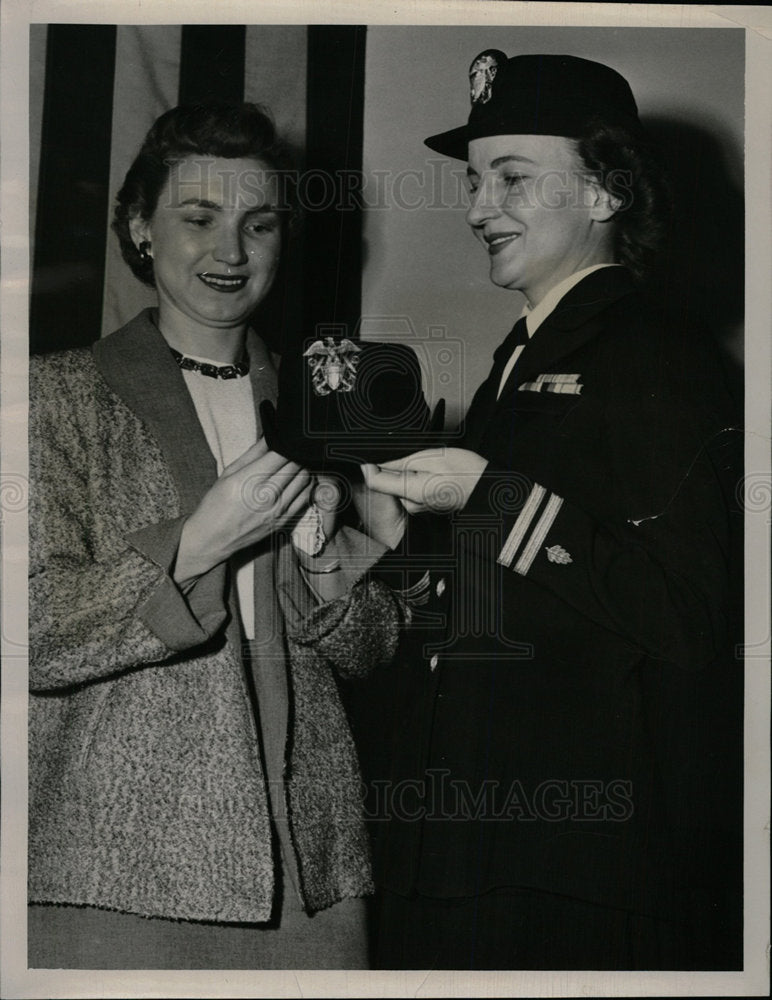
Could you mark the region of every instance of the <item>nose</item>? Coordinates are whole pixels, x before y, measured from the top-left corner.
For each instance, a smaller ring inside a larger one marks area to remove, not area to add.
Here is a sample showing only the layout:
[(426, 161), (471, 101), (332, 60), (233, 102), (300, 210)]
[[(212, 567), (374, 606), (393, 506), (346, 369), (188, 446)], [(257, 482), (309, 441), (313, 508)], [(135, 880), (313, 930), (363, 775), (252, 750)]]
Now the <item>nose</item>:
[(244, 246), (241, 231), (237, 226), (224, 225), (218, 230), (216, 243), (213, 252), (213, 257), (216, 261), (230, 265), (244, 264), (248, 258)]
[(494, 186), (490, 177), (482, 177), (478, 189), (470, 195), (471, 203), (466, 214), (466, 222), (473, 228), (480, 227), (489, 219), (497, 217), (500, 213), (500, 208), (495, 197)]

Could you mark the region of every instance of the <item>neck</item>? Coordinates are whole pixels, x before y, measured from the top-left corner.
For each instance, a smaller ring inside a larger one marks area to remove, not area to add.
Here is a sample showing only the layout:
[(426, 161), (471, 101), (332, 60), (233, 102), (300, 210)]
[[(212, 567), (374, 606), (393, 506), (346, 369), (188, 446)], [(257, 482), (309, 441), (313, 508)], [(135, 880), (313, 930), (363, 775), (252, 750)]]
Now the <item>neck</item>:
[(201, 357), (222, 364), (234, 364), (244, 358), (246, 337), (246, 324), (225, 327), (209, 326), (194, 321), (173, 309), (165, 309), (161, 303), (158, 313), (158, 328), (168, 345), (183, 355)]
[(528, 303), (529, 307), (533, 309), (537, 306), (560, 285), (577, 274), (591, 267), (610, 266), (615, 263), (611, 256), (599, 255), (602, 259), (590, 258), (577, 262), (574, 267), (556, 270), (549, 281), (535, 288), (521, 289)]

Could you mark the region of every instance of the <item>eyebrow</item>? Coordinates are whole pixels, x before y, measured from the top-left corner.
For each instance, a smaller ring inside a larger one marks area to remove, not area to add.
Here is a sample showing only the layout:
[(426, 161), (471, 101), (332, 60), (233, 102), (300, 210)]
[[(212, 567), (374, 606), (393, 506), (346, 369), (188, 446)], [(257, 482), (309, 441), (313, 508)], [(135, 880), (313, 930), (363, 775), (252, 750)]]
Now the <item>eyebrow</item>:
[[(217, 211), (223, 210), (220, 204), (205, 199), (189, 198), (178, 203), (176, 207), (180, 208), (190, 206)], [(251, 214), (260, 213), (265, 214), (274, 213), (278, 213), (278, 209), (272, 205), (260, 205), (245, 209), (245, 214)]]
[(497, 167), (507, 162), (514, 161), (526, 163), (531, 165), (535, 165), (535, 161), (524, 156), (513, 154), (509, 154), (497, 158), (490, 162), (492, 167)]
[[(535, 161), (526, 157), (515, 154), (508, 154), (496, 158), (490, 162), (490, 168), (496, 168), (508, 162), (516, 162), (525, 163), (531, 165), (536, 165)], [(467, 176), (477, 175), (477, 172), (467, 165)]]
[(178, 203), (178, 207), (184, 207), (191, 206), (215, 210), (221, 210), (221, 206), (213, 202), (206, 200), (194, 198), (188, 198)]

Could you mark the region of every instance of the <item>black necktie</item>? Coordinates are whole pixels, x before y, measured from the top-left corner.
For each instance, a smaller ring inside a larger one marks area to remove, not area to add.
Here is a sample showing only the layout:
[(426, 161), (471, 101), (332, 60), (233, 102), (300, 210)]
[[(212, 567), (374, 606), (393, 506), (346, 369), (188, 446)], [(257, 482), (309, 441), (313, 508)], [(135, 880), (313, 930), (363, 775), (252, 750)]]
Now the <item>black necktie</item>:
[(496, 405), (499, 387), (504, 370), (516, 347), (528, 343), (528, 335), (525, 317), (521, 317), (516, 323), (511, 331), (495, 351), (493, 357), (493, 367), (488, 377), (477, 390), (464, 421), (464, 435), (461, 447), (474, 451), (479, 444)]

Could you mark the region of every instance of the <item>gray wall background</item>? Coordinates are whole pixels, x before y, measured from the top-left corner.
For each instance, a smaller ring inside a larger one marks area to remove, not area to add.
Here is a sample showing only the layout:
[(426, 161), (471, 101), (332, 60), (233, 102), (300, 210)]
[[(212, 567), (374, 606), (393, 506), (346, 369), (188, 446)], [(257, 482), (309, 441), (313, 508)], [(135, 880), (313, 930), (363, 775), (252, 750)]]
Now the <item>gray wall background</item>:
[(366, 213), (364, 231), (366, 258), (363, 276), (364, 336), (370, 339), (406, 339), (416, 347), (425, 370), (427, 394), (434, 400), (446, 396), (450, 421), (460, 417), (490, 366), (491, 354), (521, 312), (521, 294), (497, 288), (488, 281), (488, 262), (464, 221), (464, 203), (457, 181), (466, 168), (462, 162), (443, 160), (422, 144), (426, 136), (464, 123), (468, 113), (467, 66), (481, 49), (496, 47), (508, 53), (569, 53), (606, 63), (621, 72), (631, 85), (642, 118), (666, 148), (682, 210), (681, 281), (690, 306), (713, 322), (721, 339), (736, 357), (741, 356), (742, 334), (744, 107), (744, 31), (729, 29), (704, 29), (370, 26), (367, 41), (364, 156)]

